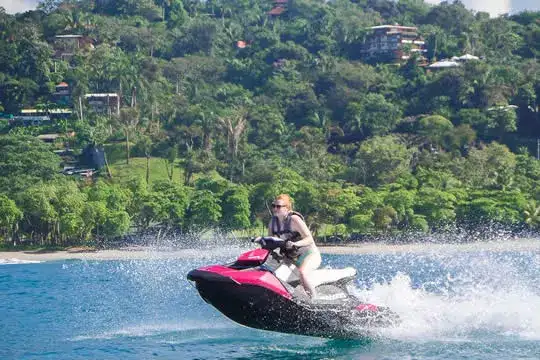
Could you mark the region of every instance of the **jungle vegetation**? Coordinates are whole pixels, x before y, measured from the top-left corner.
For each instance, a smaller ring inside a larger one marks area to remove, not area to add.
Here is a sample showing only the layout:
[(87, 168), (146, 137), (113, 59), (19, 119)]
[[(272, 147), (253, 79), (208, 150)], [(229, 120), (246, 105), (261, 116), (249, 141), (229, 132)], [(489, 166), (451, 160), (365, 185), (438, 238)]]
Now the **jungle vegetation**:
[[(421, 0), (288, 0), (286, 11), (277, 17), (268, 14), (275, 4), (268, 0), (44, 0), (36, 10), (10, 16), (0, 7), (0, 113), (15, 114), (24, 108), (51, 107), (56, 84), (70, 84), (72, 117), (46, 126), (13, 126), (5, 119), (0, 124), (0, 237), (7, 243), (25, 241), (43, 245), (64, 245), (109, 240), (130, 232), (159, 227), (198, 232), (214, 227), (260, 234), (269, 216), (266, 204), (278, 193), (289, 193), (313, 230), (320, 235), (329, 233), (378, 235), (410, 232), (431, 233), (457, 227), (474, 228), (482, 224), (536, 230), (540, 227), (540, 161), (536, 160), (540, 125), (539, 102), (540, 94), (540, 12), (528, 12), (492, 18), (486, 13), (469, 11), (459, 0), (433, 6)], [(450, 69), (430, 71), (414, 56), (400, 64), (363, 60), (361, 49), (372, 25), (397, 24), (417, 27), (426, 44), (428, 63), (469, 53), (481, 58)], [(91, 143), (106, 150), (110, 169), (85, 182), (60, 174), (61, 158), (51, 150), (67, 145), (78, 150)], [(99, 114), (79, 99), (86, 93), (118, 93), (122, 99), (119, 114)], [(69, 59), (61, 60), (54, 53), (55, 35), (76, 34), (91, 39), (92, 46), (80, 46)], [(39, 133), (76, 133), (49, 145), (35, 138)]]

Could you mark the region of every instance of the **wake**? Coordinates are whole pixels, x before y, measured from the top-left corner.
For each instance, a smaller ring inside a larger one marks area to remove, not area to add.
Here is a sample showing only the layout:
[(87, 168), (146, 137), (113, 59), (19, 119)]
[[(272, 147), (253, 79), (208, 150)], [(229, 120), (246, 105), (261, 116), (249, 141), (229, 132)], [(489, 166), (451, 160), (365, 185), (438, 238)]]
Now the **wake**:
[(413, 274), (424, 280), (413, 280), (410, 275), (399, 272), (388, 282), (375, 283), (369, 288), (355, 288), (355, 295), (365, 302), (386, 305), (400, 316), (402, 322), (394, 328), (383, 329), (377, 334), (383, 337), (403, 340), (438, 341), (476, 341), (480, 339), (498, 337), (526, 340), (540, 340), (540, 254), (505, 254), (498, 256), (491, 254), (479, 253), (462, 258), (443, 258), (439, 259), (445, 272), (430, 278), (419, 269), (420, 274)]

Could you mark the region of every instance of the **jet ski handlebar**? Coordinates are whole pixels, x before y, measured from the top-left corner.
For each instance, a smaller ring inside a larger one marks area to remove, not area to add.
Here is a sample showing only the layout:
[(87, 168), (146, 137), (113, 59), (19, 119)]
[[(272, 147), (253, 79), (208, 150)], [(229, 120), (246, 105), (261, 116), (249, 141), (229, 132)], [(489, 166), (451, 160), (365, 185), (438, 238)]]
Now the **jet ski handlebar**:
[(270, 236), (264, 236), (266, 237), (262, 237), (252, 238), (252, 242), (258, 243), (261, 247), (261, 248), (272, 251), (273, 250), (280, 248), (280, 249), (284, 249), (285, 248), (286, 240), (281, 239), (281, 238)]

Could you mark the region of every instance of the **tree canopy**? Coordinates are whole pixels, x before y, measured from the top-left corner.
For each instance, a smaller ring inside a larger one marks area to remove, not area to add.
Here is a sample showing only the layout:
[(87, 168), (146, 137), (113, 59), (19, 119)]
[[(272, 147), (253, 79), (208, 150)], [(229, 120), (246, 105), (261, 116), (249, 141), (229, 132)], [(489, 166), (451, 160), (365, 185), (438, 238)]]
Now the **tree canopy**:
[[(540, 168), (535, 158), (540, 130), (540, 64), (540, 11), (493, 17), (469, 10), (459, 1), (445, 1), (436, 6), (421, 0), (333, 1), (289, 0), (280, 15), (268, 14), (275, 5), (271, 1), (44, 0), (37, 10), (11, 16), (0, 8), (0, 166), (0, 206), (7, 210), (0, 224), (2, 237), (33, 237), (35, 241), (59, 243), (109, 238), (131, 231), (166, 226), (186, 231), (217, 226), (236, 231), (255, 228), (269, 219), (265, 203), (283, 191), (291, 194), (315, 231), (330, 223), (348, 232), (389, 233), (404, 231), (433, 231), (457, 223), (492, 221), (511, 226), (538, 228), (535, 205), (540, 201)], [(417, 27), (419, 36), (425, 41), (425, 60), (416, 55), (398, 62), (365, 57), (364, 47), (375, 25), (398, 24)], [(51, 151), (69, 146), (80, 150), (89, 143), (105, 147), (113, 177), (103, 171), (93, 181), (75, 181), (60, 175), (62, 159)], [(48, 109), (69, 107), (72, 117), (40, 126), (18, 126), (13, 116), (28, 108)], [(87, 93), (117, 93), (121, 109), (100, 112), (84, 98)], [(431, 70), (426, 64), (467, 53), (479, 57), (449, 69)], [(35, 135), (53, 132), (67, 135), (50, 146), (36, 139)], [(69, 99), (60, 105), (56, 86), (63, 82), (69, 86)], [(77, 35), (75, 42), (67, 40), (65, 35)], [(113, 176), (115, 172), (128, 172), (127, 176)], [(163, 177), (156, 168), (167, 168)]]

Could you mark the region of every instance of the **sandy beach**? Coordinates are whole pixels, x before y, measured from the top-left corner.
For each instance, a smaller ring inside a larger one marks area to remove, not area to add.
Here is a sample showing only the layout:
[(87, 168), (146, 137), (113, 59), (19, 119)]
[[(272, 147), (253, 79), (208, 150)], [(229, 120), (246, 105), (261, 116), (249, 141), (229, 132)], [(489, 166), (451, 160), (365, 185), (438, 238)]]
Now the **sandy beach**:
[[(235, 256), (242, 250), (232, 248), (225, 252), (214, 249), (205, 249), (204, 252), (200, 249), (162, 250), (154, 248), (138, 247), (112, 250), (101, 250), (93, 252), (81, 252), (59, 251), (43, 253), (23, 252), (0, 252), (0, 263), (7, 263), (33, 261), (54, 261), (74, 259), (87, 260), (168, 259), (175, 259), (198, 258), (205, 256), (213, 256), (220, 255)], [(424, 243), (392, 245), (381, 243), (369, 243), (332, 246), (318, 246), (323, 254), (339, 254), (343, 255), (366, 254), (417, 253), (441, 253), (471, 251), (540, 251), (540, 239), (517, 239), (486, 242), (479, 242), (464, 244), (442, 244)]]

